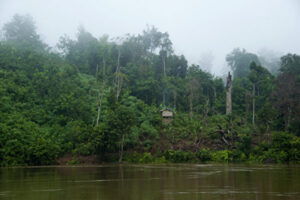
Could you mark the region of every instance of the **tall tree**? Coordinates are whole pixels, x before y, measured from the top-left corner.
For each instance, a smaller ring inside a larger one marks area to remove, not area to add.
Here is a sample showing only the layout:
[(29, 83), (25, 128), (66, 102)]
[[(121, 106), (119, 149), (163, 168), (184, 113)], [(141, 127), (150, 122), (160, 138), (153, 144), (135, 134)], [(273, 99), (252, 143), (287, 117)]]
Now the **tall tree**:
[(32, 17), (29, 15), (14, 15), (12, 20), (4, 25), (3, 27), (4, 39), (5, 41), (11, 43), (9, 44), (17, 45), (23, 48), (31, 48), (40, 51), (45, 49), (46, 45), (41, 41), (40, 37), (37, 33), (36, 31), (36, 27)]
[(226, 56), (226, 60), (228, 64), (231, 68), (233, 72), (233, 78), (242, 78), (247, 76), (250, 70), (249, 67), (251, 63), (251, 62), (255, 62), (257, 65), (261, 65), (260, 64), (258, 57), (255, 54), (247, 52), (245, 49), (241, 50), (238, 48), (236, 49), (234, 49), (231, 53)]
[(255, 121), (256, 101), (256, 91), (260, 84), (262, 86), (264, 81), (266, 85), (267, 82), (269, 82), (272, 80), (272, 76), (270, 72), (268, 70), (261, 66), (255, 64), (257, 63), (253, 62), (250, 65), (250, 72), (248, 76), (252, 84), (252, 124), (254, 128), (255, 126)]
[[(163, 35), (162, 33), (160, 44), (160, 51), (159, 53), (162, 61), (163, 75), (164, 82), (168, 81), (167, 80), (167, 63), (166, 65), (167, 58), (173, 51), (172, 47), (172, 43), (169, 37), (168, 33), (164, 33)], [(167, 91), (166, 85), (168, 84), (164, 84), (165, 87), (163, 89), (163, 103), (164, 107), (166, 103), (166, 89)]]
[(300, 109), (300, 56), (296, 55), (288, 54), (281, 58), (281, 64), (280, 73), (277, 78), (275, 86), (274, 94), (275, 100), (276, 98), (275, 104), (284, 116), (284, 122), (286, 132), (290, 127), (295, 132), (300, 135), (300, 128), (298, 124), (300, 123), (300, 119), (299, 115)]
[(280, 65), (280, 58), (281, 58), (283, 54), (279, 52), (274, 51), (269, 49), (263, 49), (259, 51), (258, 54), (259, 59), (262, 65), (263, 66), (269, 70), (273, 75), (277, 75), (279, 73)]
[(81, 72), (87, 73), (93, 75), (95, 75), (97, 71), (97, 66), (98, 64), (98, 67), (101, 62), (100, 45), (97, 39), (90, 33), (85, 30), (81, 25), (78, 29), (76, 40), (73, 40), (66, 36), (61, 37), (57, 47), (63, 51), (66, 59), (70, 64), (76, 66), (79, 70)]

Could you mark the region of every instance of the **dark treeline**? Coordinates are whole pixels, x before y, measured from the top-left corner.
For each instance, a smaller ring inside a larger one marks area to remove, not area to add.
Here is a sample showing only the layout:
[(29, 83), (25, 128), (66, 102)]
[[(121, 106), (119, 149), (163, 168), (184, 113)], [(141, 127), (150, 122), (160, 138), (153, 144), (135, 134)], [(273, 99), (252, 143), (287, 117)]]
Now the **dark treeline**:
[[(32, 18), (28, 16), (15, 15), (12, 20), (3, 26), (0, 44), (0, 166), (21, 165), (40, 165), (55, 164), (65, 159), (70, 163), (87, 162), (93, 161), (160, 162), (237, 161), (276, 162), (300, 162), (300, 56), (291, 53), (281, 57), (279, 72), (277, 63), (268, 63), (261, 57), (242, 49), (235, 49), (227, 55), (226, 60), (233, 73), (232, 94), (232, 115), (226, 115), (226, 90), (223, 80), (204, 71), (197, 65), (189, 65), (184, 56), (174, 54), (169, 34), (158, 31), (155, 27), (149, 27), (140, 34), (111, 39), (107, 35), (97, 38), (81, 27), (74, 40), (66, 36), (61, 37), (57, 46), (59, 52), (55, 51), (42, 41), (37, 33)], [(172, 109), (175, 114), (174, 120), (169, 124), (162, 123), (160, 110), (164, 108)]]

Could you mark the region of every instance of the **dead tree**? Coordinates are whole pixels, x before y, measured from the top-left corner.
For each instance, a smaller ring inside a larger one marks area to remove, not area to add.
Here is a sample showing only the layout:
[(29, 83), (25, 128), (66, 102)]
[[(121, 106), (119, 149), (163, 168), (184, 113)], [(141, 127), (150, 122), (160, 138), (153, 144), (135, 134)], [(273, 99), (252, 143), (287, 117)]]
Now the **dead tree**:
[(230, 73), (230, 71), (228, 74), (226, 88), (226, 115), (231, 115), (232, 113), (232, 77)]

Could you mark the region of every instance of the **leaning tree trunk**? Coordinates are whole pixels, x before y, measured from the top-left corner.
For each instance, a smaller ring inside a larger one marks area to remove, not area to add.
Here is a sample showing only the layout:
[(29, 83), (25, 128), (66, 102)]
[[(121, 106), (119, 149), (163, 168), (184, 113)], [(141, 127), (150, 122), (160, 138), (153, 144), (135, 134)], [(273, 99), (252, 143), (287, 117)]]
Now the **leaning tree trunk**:
[(231, 77), (230, 73), (229, 71), (227, 79), (226, 92), (226, 115), (231, 115), (232, 113), (232, 75)]

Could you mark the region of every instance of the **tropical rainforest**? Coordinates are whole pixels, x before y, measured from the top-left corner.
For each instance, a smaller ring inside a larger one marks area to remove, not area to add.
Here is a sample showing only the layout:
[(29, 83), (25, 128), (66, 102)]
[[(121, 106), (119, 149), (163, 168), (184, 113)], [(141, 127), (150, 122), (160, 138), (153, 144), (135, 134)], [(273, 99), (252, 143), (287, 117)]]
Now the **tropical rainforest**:
[[(232, 87), (232, 114), (226, 114), (226, 77), (217, 77), (204, 70), (198, 65), (189, 65), (184, 55), (175, 55), (169, 33), (159, 31), (156, 27), (149, 26), (138, 35), (128, 35), (111, 39), (107, 34), (97, 38), (80, 26), (75, 39), (63, 35), (54, 49), (45, 43), (37, 32), (33, 18), (27, 15), (16, 15), (2, 27), (0, 43), (0, 166), (70, 164), (113, 162), (151, 163), (186, 162), (248, 162), (275, 163), (300, 162), (300, 56), (290, 53), (283, 56), (276, 62), (268, 61), (264, 58), (240, 48), (233, 49), (225, 58), (233, 76)], [(162, 122), (161, 111), (167, 108), (174, 112), (173, 122), (167, 123)]]

